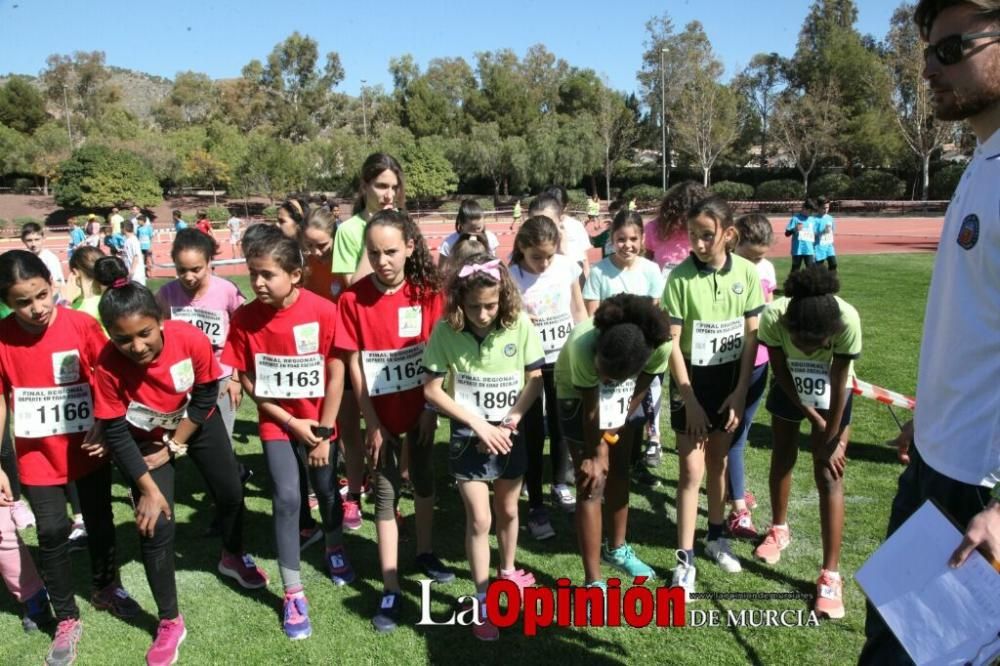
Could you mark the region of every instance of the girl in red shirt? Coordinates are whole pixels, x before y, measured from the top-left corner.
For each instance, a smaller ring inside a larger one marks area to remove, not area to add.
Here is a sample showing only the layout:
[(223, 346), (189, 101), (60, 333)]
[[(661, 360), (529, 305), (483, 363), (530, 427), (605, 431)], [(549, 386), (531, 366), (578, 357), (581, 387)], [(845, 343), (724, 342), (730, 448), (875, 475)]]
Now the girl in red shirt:
[[(297, 242), (275, 228), (264, 228), (242, 244), (256, 298), (234, 313), (222, 361), (238, 370), (245, 390), (258, 404), (261, 439), (273, 486), (273, 511), (279, 566), (285, 593), (283, 629), (290, 639), (305, 639), (312, 633), (300, 573), (299, 519), (300, 509), (300, 477), (308, 472), (318, 498), (326, 544), (326, 562), (331, 579), (337, 586), (352, 582), (355, 576), (342, 545), (343, 508), (336, 478), (335, 418), (342, 398), (344, 365), (334, 354), (334, 338), (337, 316), (337, 305), (300, 287), (303, 276), (303, 257)], [(307, 462), (299, 452), (299, 443), (308, 450)]]
[(401, 482), (401, 460), (404, 446), (408, 448), (409, 477), (413, 484), (417, 529), (417, 562), (424, 574), (442, 584), (454, 580), (454, 573), (433, 554), (431, 543), (434, 486), (432, 453), (438, 414), (426, 406), (423, 395), (422, 354), (434, 324), (441, 318), (442, 302), (438, 274), (427, 245), (415, 223), (403, 212), (387, 210), (376, 213), (367, 224), (364, 237), (368, 259), (374, 272), (355, 283), (340, 296), (336, 347), (347, 354), (347, 363), (367, 427), (366, 448), (374, 473), (376, 527), (384, 587), (383, 597), (372, 623), (379, 632), (393, 631), (399, 620), (401, 596), (398, 574), (398, 530), (395, 518)]
[(148, 664), (173, 664), (186, 633), (184, 622), (179, 612), (174, 571), (174, 523), (172, 517), (176, 458), (188, 454), (202, 476), (217, 507), (224, 546), (217, 570), (249, 589), (266, 587), (267, 577), (243, 550), (243, 494), (236, 460), (216, 404), (220, 370), (208, 338), (197, 328), (186, 322), (163, 319), (159, 305), (147, 287), (129, 281), (126, 266), (116, 258), (103, 258), (95, 264), (96, 280), (109, 287), (102, 297), (98, 311), (111, 340), (102, 349), (95, 374), (95, 417), (103, 423), (106, 445), (131, 484), (145, 574), (156, 602), (160, 621), (155, 640), (146, 655)]
[[(120, 617), (134, 617), (142, 610), (121, 588), (115, 559), (115, 534), (111, 500), (111, 467), (99, 453), (99, 430), (95, 428), (91, 384), (95, 365), (106, 340), (99, 324), (91, 316), (55, 305), (55, 294), (48, 269), (33, 253), (15, 249), (0, 256), (0, 297), (14, 312), (0, 323), (0, 430), (6, 430), (7, 404), (12, 407), (16, 453), (23, 493), (36, 514), (40, 563), (58, 625), (47, 660), (53, 663), (72, 663), (83, 630), (74, 596), (68, 539), (69, 525), (66, 515), (67, 484), (76, 481), (87, 531), (94, 591), (91, 603)], [(6, 485), (6, 476), (0, 473), (0, 487)]]

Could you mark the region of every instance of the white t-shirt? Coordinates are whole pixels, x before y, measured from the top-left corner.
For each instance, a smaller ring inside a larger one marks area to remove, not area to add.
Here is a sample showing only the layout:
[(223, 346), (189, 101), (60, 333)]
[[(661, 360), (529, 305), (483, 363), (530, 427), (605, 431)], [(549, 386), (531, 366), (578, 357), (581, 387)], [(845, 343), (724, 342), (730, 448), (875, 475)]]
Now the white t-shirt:
[(915, 419), (915, 444), (925, 462), (938, 473), (967, 484), (991, 486), (1000, 481), (1000, 311), (1000, 197), (996, 185), (1000, 180), (1000, 129), (976, 149), (947, 210), (927, 300), (919, 364)]
[[(124, 261), (126, 265), (131, 272), (130, 279), (144, 285), (146, 284), (146, 278), (145, 265), (139, 240), (135, 235), (126, 236), (124, 250)], [(138, 258), (138, 267), (133, 270), (132, 267), (137, 256)]]
[[(531, 317), (543, 338), (543, 347), (546, 363), (555, 363), (565, 339), (561, 334), (566, 333), (566, 338), (574, 325), (572, 317), (572, 285), (577, 282), (582, 271), (581, 267), (568, 257), (557, 254), (552, 257), (552, 262), (544, 273), (537, 274), (526, 271), (516, 264), (511, 265), (510, 274), (521, 293), (525, 313)], [(553, 330), (560, 334), (553, 337)], [(568, 322), (569, 328), (565, 328)]]
[[(449, 256), (451, 249), (458, 241), (461, 234), (458, 232), (454, 232), (447, 237), (441, 244), (438, 249), (439, 255), (445, 257)], [(485, 233), (489, 247), (490, 252), (494, 257), (496, 254), (496, 250), (499, 246), (499, 241), (497, 237), (494, 233), (487, 230)]]
[(38, 256), (43, 262), (50, 272), (53, 282), (57, 284), (63, 284), (65, 280), (60, 261), (55, 253), (47, 249), (42, 249)]
[(587, 257), (587, 253), (591, 247), (590, 237), (582, 223), (574, 218), (569, 216), (564, 216), (561, 223), (563, 236), (562, 242), (561, 253), (576, 262), (581, 263), (585, 261)]

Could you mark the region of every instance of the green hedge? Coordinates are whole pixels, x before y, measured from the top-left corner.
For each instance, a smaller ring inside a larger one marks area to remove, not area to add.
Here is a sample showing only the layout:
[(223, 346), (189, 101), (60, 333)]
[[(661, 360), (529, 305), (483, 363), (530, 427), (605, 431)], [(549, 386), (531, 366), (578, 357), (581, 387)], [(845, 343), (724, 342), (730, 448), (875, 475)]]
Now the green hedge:
[(627, 201), (635, 200), (645, 202), (659, 202), (662, 198), (664, 193), (661, 187), (644, 184), (640, 184), (630, 188), (623, 193), (623, 198)]
[[(440, 205), (437, 210), (442, 213), (457, 213), (459, 209), (462, 200), (449, 200)], [(489, 197), (480, 197), (475, 199), (483, 210), (485, 212), (491, 212), (495, 210), (493, 199)]]
[(852, 181), (850, 177), (842, 173), (829, 173), (818, 177), (809, 184), (809, 195), (814, 197), (819, 196), (824, 196), (829, 200), (841, 199), (849, 195), (852, 185)]
[(208, 219), (213, 222), (223, 222), (228, 220), (230, 216), (230, 212), (229, 209), (223, 206), (214, 206), (206, 208), (206, 214)]
[(853, 181), (851, 189), (852, 196), (861, 199), (888, 200), (898, 200), (903, 196), (906, 190), (906, 183), (891, 173), (874, 170), (870, 170), (863, 173)]
[(930, 198), (938, 200), (951, 199), (965, 169), (965, 165), (959, 164), (951, 164), (944, 167), (931, 175), (930, 180)]
[(760, 201), (777, 201), (800, 200), (805, 196), (803, 182), (787, 179), (763, 181), (757, 188), (755, 194), (755, 198)]
[(728, 201), (744, 201), (752, 199), (754, 194), (754, 188), (748, 184), (732, 181), (721, 181), (713, 184), (710, 188), (711, 192), (722, 197)]

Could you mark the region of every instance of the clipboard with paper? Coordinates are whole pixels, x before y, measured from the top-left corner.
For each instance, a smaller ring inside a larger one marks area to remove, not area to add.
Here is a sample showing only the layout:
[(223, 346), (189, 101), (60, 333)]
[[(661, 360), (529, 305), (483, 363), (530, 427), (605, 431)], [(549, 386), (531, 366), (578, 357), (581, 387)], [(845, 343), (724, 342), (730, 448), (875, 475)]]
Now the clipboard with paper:
[(948, 565), (949, 558), (962, 539), (962, 534), (932, 501), (927, 501), (869, 558), (856, 574), (857, 582), (910, 656), (918, 665), (989, 664), (1000, 654), (1000, 575), (982, 555), (975, 551), (961, 567), (952, 570)]

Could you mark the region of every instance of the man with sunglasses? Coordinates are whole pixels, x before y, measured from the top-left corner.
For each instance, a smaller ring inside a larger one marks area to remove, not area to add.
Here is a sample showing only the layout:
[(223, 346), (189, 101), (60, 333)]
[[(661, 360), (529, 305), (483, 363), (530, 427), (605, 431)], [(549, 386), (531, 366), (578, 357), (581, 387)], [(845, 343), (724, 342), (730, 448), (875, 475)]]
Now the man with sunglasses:
[[(936, 119), (968, 122), (979, 143), (948, 208), (936, 258), (927, 302), (918, 373), (917, 403), (914, 422), (908, 423), (897, 441), (900, 460), (907, 464), (893, 502), (888, 529), (890, 535), (928, 499), (932, 499), (966, 530), (964, 540), (951, 557), (950, 565), (959, 567), (976, 547), (1000, 569), (1000, 391), (996, 385), (1000, 374), (1000, 99), (1000, 0), (919, 0), (914, 18), (926, 42), (924, 75), (931, 90)], [(862, 664), (908, 664), (912, 661), (873, 607), (869, 604), (865, 628), (867, 640), (858, 661)]]

